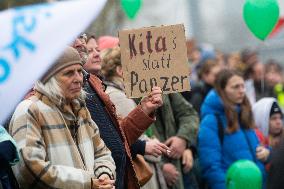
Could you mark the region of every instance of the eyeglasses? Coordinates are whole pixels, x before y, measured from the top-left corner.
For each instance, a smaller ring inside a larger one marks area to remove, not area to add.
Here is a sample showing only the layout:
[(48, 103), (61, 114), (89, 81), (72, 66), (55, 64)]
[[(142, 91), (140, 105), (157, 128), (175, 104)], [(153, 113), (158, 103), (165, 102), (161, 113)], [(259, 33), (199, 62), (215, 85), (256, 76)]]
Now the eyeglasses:
[(87, 35), (88, 34), (84, 33), (80, 35), (79, 38), (80, 40), (81, 38), (82, 42), (85, 42), (86, 44), (87, 40)]

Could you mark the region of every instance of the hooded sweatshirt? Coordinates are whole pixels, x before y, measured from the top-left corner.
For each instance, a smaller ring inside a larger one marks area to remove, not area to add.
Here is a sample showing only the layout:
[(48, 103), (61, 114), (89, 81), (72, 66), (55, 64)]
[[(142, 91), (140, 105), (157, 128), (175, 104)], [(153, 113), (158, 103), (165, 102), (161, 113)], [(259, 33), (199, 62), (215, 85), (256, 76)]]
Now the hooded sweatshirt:
[(268, 137), (269, 133), (269, 125), (270, 113), (272, 106), (273, 102), (277, 102), (275, 98), (269, 97), (265, 97), (267, 98), (263, 98), (255, 103), (252, 108), (255, 121), (257, 128), (261, 131), (264, 136), (264, 137)]

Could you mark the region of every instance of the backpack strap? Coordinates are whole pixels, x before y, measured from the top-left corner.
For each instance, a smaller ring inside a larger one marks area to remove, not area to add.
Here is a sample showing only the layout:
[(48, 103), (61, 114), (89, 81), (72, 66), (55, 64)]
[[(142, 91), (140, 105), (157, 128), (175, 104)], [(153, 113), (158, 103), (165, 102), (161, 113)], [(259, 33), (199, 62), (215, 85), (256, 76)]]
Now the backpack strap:
[(224, 130), (221, 119), (219, 114), (215, 113), (215, 116), (217, 120), (218, 131), (218, 135), (221, 146), (223, 144), (224, 136)]

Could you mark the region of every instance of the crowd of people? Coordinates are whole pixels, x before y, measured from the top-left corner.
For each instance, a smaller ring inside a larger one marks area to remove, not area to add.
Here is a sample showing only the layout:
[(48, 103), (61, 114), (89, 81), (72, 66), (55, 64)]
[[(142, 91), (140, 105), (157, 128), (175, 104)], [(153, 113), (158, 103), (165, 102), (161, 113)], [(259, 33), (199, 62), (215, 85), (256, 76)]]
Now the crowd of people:
[[(284, 183), (284, 166), (282, 158), (284, 150), (283, 130), (284, 82), (281, 64), (273, 59), (264, 64), (259, 60), (257, 52), (249, 49), (227, 54), (198, 44), (193, 40), (187, 40), (187, 51), (191, 91), (179, 93), (163, 94), (160, 88), (155, 86), (148, 95), (140, 99), (129, 99), (125, 94), (121, 56), (118, 37), (105, 36), (97, 39), (94, 35), (84, 33), (77, 37), (71, 45), (67, 47), (51, 69), (39, 80), (35, 83), (34, 87), (19, 104), (5, 127), (0, 126), (0, 188), (24, 188), (113, 189), (134, 189), (138, 188), (149, 189), (225, 189), (230, 187), (226, 175), (230, 166), (239, 160), (249, 160), (255, 164), (261, 175), (261, 188), (274, 189), (281, 188)], [(141, 182), (137, 173), (143, 169), (136, 164), (142, 155), (152, 174), (146, 183)]]

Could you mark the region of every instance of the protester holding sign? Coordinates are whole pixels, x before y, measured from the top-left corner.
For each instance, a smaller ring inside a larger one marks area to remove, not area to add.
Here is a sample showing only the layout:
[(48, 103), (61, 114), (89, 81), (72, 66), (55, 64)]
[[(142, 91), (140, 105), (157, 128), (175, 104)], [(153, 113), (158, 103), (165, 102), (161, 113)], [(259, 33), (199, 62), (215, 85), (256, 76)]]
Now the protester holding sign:
[(245, 94), (244, 80), (241, 74), (235, 71), (226, 69), (221, 71), (220, 71), (216, 79), (215, 90), (211, 90), (207, 96), (201, 108), (201, 113), (202, 119), (198, 136), (198, 146), (200, 162), (203, 177), (204, 177), (211, 189), (226, 189), (225, 180), (225, 175), (228, 168), (236, 161), (240, 159), (245, 159), (253, 161), (261, 171), (263, 176), (263, 180), (265, 181), (265, 171), (263, 162), (267, 160), (269, 153), (265, 153), (269, 150), (262, 146), (261, 146), (254, 130), (254, 122), (253, 115), (249, 101)]
[(102, 187), (108, 189), (112, 189), (114, 185), (115, 173), (115, 166), (111, 154), (100, 137), (99, 131), (97, 126), (92, 120), (89, 112), (86, 107), (84, 99), (85, 95), (82, 89), (83, 79), (81, 58), (78, 53), (74, 48), (68, 47), (56, 63), (35, 86), (35, 94), (19, 104), (15, 111), (10, 124), (10, 133), (17, 142), (20, 152), (20, 163), (14, 167), (14, 172), (20, 184), (21, 188), (46, 188), (93, 189)]
[[(192, 179), (192, 168), (194, 163), (193, 156), (193, 152), (189, 149), (183, 150), (181, 146), (177, 145), (176, 144), (180, 136), (180, 141), (190, 141), (188, 146), (194, 147), (196, 135), (198, 125), (196, 112), (191, 108), (181, 96), (180, 94), (163, 95), (164, 101), (164, 105), (158, 109), (157, 120), (151, 128), (146, 133), (150, 137), (154, 138), (156, 137), (163, 138), (164, 142), (167, 138), (161, 137), (164, 136), (178, 135), (179, 137), (169, 139), (168, 141), (169, 145), (175, 153), (171, 157), (171, 153), (165, 154), (167, 157), (162, 158), (162, 161), (153, 157), (145, 156), (146, 159), (154, 169), (154, 174), (150, 181), (142, 188), (147, 189), (158, 188), (162, 189), (167, 188), (167, 184), (172, 188), (183, 188), (182, 177), (178, 179), (178, 175), (171, 177), (170, 175), (176, 172), (166, 170), (163, 172), (158, 164), (163, 164), (171, 162), (177, 171), (178, 169), (179, 176), (185, 175), (184, 176), (188, 184), (185, 188), (198, 188), (196, 180)], [(124, 92), (124, 87), (122, 75), (123, 75), (120, 49), (118, 46), (113, 48), (104, 50), (101, 54), (103, 58), (102, 71), (105, 79), (105, 83), (107, 86), (106, 91), (116, 106), (118, 115), (125, 116), (136, 106), (132, 99), (127, 98)], [(179, 181), (175, 184), (172, 184), (170, 180), (174, 178)], [(167, 183), (164, 181), (164, 172), (167, 177)], [(167, 127), (161, 134), (162, 127)], [(176, 151), (181, 151), (181, 155), (179, 156)], [(173, 121), (172, 116), (175, 116), (176, 121)], [(178, 130), (179, 134), (175, 133), (174, 130)], [(163, 111), (163, 116), (158, 112)], [(159, 124), (162, 121), (164, 125)], [(181, 162), (184, 166), (180, 166)], [(145, 146), (147, 147), (148, 141)], [(172, 130), (169, 133), (168, 130)], [(150, 133), (156, 133), (154, 135)]]
[(184, 29), (183, 25), (173, 25), (169, 26), (152, 27), (137, 29), (120, 31), (119, 34), (121, 50), (121, 55), (124, 81), (127, 97), (141, 97), (148, 93), (153, 86), (160, 86), (164, 94), (171, 93), (176, 94), (163, 95), (163, 100), (166, 104), (157, 110), (157, 116), (156, 121), (151, 128), (156, 137), (161, 141), (165, 142), (171, 150), (170, 154), (162, 160), (162, 168), (167, 184), (171, 188), (181, 189), (184, 187), (182, 176), (192, 168), (193, 164), (193, 152), (189, 148), (194, 146), (198, 123), (198, 117), (196, 112), (178, 92), (188, 90), (190, 86), (188, 76), (187, 53), (185, 41)]
[[(106, 49), (101, 52), (102, 62), (102, 73), (104, 76), (105, 81), (103, 82), (107, 85), (106, 89), (106, 93), (110, 96), (111, 101), (115, 104), (116, 108), (116, 112), (118, 116), (123, 118), (127, 116), (137, 105), (133, 99), (127, 98), (124, 87), (123, 80), (123, 74), (121, 62), (121, 53), (120, 49), (117, 45), (116, 47)], [(166, 183), (161, 169), (159, 164), (161, 163), (161, 157), (164, 147), (170, 154), (170, 149), (166, 145), (162, 143), (156, 138), (151, 138), (144, 134), (139, 138), (146, 142), (146, 145), (144, 147), (145, 154), (141, 154), (149, 164), (152, 169), (153, 175), (151, 179), (141, 188), (144, 189), (152, 189), (157, 188), (162, 189), (166, 189)], [(133, 144), (130, 149), (135, 151)]]
[(158, 107), (162, 106), (163, 102), (161, 96), (161, 91), (159, 87), (153, 87), (152, 91), (148, 93), (148, 96), (144, 98), (141, 102), (128, 116), (123, 119), (118, 119), (115, 108), (109, 97), (104, 91), (104, 86), (98, 75), (101, 69), (101, 61), (98, 46), (94, 36), (89, 36), (87, 43), (87, 49), (89, 53), (88, 60), (83, 66), (85, 70), (89, 73), (86, 77), (84, 88), (88, 94), (86, 102), (92, 118), (96, 123), (100, 130), (101, 136), (112, 153), (117, 169), (116, 168), (117, 177), (115, 185), (117, 189), (131, 188), (132, 189), (139, 188), (133, 166), (132, 156), (130, 150), (130, 146), (134, 144), (140, 136), (153, 122), (155, 118), (154, 112)]

